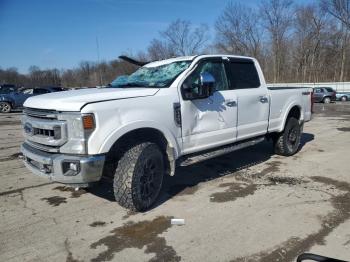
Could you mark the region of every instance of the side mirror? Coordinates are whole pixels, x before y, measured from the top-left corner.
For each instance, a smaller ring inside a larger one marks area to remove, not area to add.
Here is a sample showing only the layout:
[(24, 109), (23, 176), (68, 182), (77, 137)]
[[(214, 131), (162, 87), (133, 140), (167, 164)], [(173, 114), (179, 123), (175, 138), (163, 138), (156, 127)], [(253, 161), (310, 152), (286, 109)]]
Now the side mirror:
[(215, 83), (215, 79), (214, 78), (211, 74), (207, 72), (204, 72), (200, 74), (200, 96), (203, 97), (208, 97), (212, 95), (215, 91), (214, 87)]

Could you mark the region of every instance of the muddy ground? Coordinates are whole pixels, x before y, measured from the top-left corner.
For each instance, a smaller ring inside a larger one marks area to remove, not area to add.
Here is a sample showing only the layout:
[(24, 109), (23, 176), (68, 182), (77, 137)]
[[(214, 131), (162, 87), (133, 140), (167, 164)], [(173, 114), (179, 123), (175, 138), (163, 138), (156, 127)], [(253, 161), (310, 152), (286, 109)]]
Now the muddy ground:
[[(305, 125), (301, 148), (295, 156), (287, 158), (274, 155), (270, 143), (265, 143), (189, 167), (178, 169), (175, 177), (167, 178), (159, 200), (151, 211), (137, 214), (124, 210), (113, 201), (113, 195), (109, 184), (104, 182), (92, 189), (75, 191), (67, 187), (35, 176), (28, 172), (18, 158), (19, 148), (22, 139), (19, 121), (21, 113), (1, 114), (0, 120), (0, 261), (267, 261), (295, 261), (296, 255), (308, 251), (350, 261), (350, 102), (327, 105), (317, 104), (313, 121)], [(170, 218), (185, 218), (185, 225), (173, 227), (170, 223)]]

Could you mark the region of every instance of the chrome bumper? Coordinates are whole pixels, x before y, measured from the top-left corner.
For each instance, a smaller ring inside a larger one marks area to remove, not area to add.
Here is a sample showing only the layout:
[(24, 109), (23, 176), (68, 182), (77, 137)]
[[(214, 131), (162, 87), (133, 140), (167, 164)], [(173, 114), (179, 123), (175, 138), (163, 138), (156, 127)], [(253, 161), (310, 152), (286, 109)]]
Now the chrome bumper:
[[(21, 147), (21, 151), (23, 154), (25, 166), (33, 173), (40, 176), (45, 177), (53, 181), (54, 181), (66, 184), (71, 184), (85, 186), (89, 183), (99, 181), (102, 175), (104, 165), (105, 157), (104, 155), (85, 156), (73, 155), (55, 154), (44, 152), (34, 148), (25, 143), (23, 143)], [(63, 170), (65, 169), (64, 164), (70, 162), (79, 163), (79, 169), (75, 175)]]

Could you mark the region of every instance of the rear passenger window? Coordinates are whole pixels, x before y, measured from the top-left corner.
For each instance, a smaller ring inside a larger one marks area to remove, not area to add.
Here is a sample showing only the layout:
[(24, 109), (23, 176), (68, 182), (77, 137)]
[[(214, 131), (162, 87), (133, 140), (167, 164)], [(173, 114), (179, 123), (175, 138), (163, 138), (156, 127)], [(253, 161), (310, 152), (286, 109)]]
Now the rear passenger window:
[(229, 65), (229, 74), (230, 88), (233, 89), (241, 89), (256, 88), (260, 86), (260, 81), (258, 73), (254, 64), (255, 63), (249, 62), (230, 62)]

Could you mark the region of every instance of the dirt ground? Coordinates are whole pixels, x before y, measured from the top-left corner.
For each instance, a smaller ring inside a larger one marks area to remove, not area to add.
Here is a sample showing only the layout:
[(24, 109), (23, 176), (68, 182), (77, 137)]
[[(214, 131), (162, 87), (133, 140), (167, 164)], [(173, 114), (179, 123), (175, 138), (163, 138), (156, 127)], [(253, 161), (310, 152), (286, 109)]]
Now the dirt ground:
[[(189, 167), (178, 169), (175, 176), (167, 178), (159, 200), (152, 210), (144, 213), (131, 213), (118, 206), (114, 201), (110, 186), (104, 182), (92, 189), (76, 191), (68, 187), (37, 177), (26, 170), (18, 156), (22, 137), (19, 119), (21, 113), (1, 114), (0, 120), (0, 261), (233, 261), (294, 261), (297, 255), (306, 251), (350, 261), (350, 102), (326, 105), (316, 104), (314, 119), (305, 125), (300, 153), (288, 158), (273, 155), (271, 143), (267, 142)], [(185, 218), (185, 226), (170, 225), (170, 218)]]

